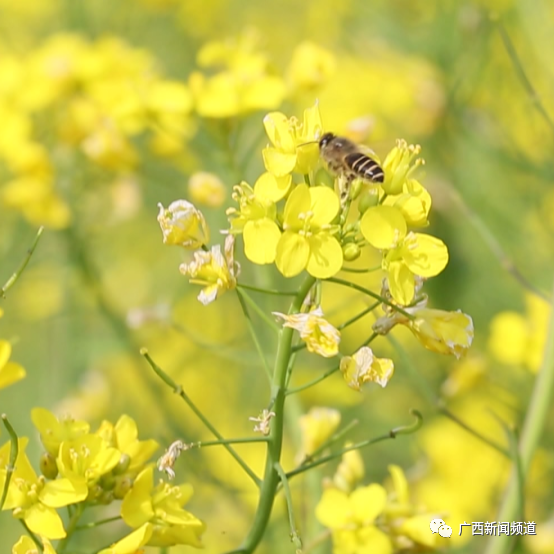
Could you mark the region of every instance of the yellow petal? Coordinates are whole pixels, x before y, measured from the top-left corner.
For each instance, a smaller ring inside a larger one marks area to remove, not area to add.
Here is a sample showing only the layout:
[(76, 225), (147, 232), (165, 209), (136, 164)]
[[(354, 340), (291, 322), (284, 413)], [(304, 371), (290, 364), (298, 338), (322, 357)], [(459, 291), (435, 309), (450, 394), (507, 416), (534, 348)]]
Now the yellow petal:
[(343, 261), (343, 254), (342, 249), (337, 239), (329, 234), (323, 232), (309, 237), (309, 257), (307, 263), (307, 270), (313, 276), (320, 279), (327, 279), (339, 272), (342, 267)]
[(389, 287), (393, 299), (400, 304), (405, 306), (410, 304), (413, 300), (415, 289), (414, 275), (403, 262), (393, 262), (389, 265), (388, 272)]
[(275, 263), (280, 272), (286, 277), (292, 277), (299, 274), (306, 267), (310, 253), (310, 247), (306, 238), (296, 233), (289, 231), (285, 231), (281, 237), (277, 246), (276, 257)]
[(317, 140), (323, 134), (323, 129), (319, 107), (319, 103), (316, 101), (313, 106), (304, 110), (303, 117), (303, 121), (301, 138), (304, 143), (311, 140)]
[(39, 554), (39, 551), (37, 547), (30, 537), (26, 535), (23, 535), (12, 548), (12, 554)]
[(409, 504), (409, 497), (408, 484), (404, 473), (401, 467), (392, 464), (387, 466), (392, 478), (394, 491), (396, 495), (396, 501), (400, 504)]
[(283, 152), (271, 147), (263, 148), (262, 154), (265, 167), (271, 173), (278, 177), (284, 176), (290, 173), (295, 167), (297, 158), (296, 153), (289, 153)]
[(404, 520), (399, 528), (399, 532), (403, 535), (405, 535), (417, 543), (433, 549), (439, 546), (439, 539), (436, 538), (441, 536), (438, 533), (434, 534), (429, 531), (429, 524), (430, 518), (429, 514), (423, 514)]
[(265, 199), (273, 202), (277, 202), (283, 198), (289, 191), (292, 181), (292, 176), (288, 174), (282, 177), (277, 177), (271, 173), (266, 172), (259, 177), (254, 186), (254, 190), (256, 197)]
[(348, 497), (344, 492), (336, 489), (331, 488), (325, 490), (320, 501), (316, 507), (315, 512), (316, 517), (321, 524), (332, 529), (342, 527), (348, 523), (350, 516), (350, 505)]
[(262, 265), (274, 262), (276, 254), (277, 245), (281, 236), (281, 233), (276, 223), (268, 218), (265, 218), (247, 222), (244, 228), (243, 233), (245, 248), (245, 254), (248, 259), (254, 263)]
[(488, 342), (488, 349), (495, 358), (502, 363), (510, 365), (515, 365), (522, 364), (527, 353), (529, 337), (529, 325), (526, 319), (520, 314), (516, 312), (506, 311), (495, 315), (490, 324), (490, 332)]
[(375, 526), (371, 525), (358, 530), (357, 535), (357, 545), (364, 545), (361, 547), (356, 546), (356, 554), (393, 554), (393, 547), (389, 536)]
[(365, 487), (361, 487), (357, 489), (351, 494), (349, 499), (355, 519), (359, 524), (364, 525), (371, 524), (378, 515), (382, 513), (385, 507), (387, 494), (385, 490), (380, 484), (372, 484)]
[(109, 548), (103, 550), (98, 554), (135, 554), (139, 548), (147, 544), (151, 537), (153, 532), (153, 527), (151, 523), (146, 523), (141, 526), (119, 541), (114, 544)]
[(273, 112), (265, 115), (263, 122), (268, 137), (272, 144), (278, 149), (285, 152), (295, 153), (295, 144), (293, 135), (292, 135), (288, 118), (283, 114), (279, 112)]
[(338, 213), (340, 206), (339, 198), (332, 188), (324, 186), (317, 186), (309, 188), (311, 205), (310, 208), (314, 215), (309, 224), (315, 227), (320, 227), (331, 222)]
[(310, 190), (308, 186), (304, 184), (300, 184), (295, 187), (286, 202), (284, 213), (284, 220), (285, 228), (290, 227), (293, 229), (302, 229), (305, 224), (305, 214), (310, 210), (311, 200)]
[(432, 277), (437, 275), (444, 269), (448, 262), (448, 251), (446, 245), (439, 239), (429, 235), (418, 233), (409, 233), (414, 238), (410, 241), (410, 236), (407, 237), (405, 246), (402, 250), (404, 260), (409, 269), (416, 275), (424, 277)]
[(32, 531), (49, 539), (57, 539), (64, 538), (66, 535), (61, 518), (58, 514), (55, 509), (46, 506), (38, 502), (28, 508), (25, 512), (24, 521)]
[(361, 230), (364, 237), (373, 247), (380, 249), (388, 249), (392, 248), (406, 236), (407, 230), (406, 222), (400, 210), (392, 206), (385, 206), (381, 205), (367, 209), (362, 218), (360, 225)]
[(121, 511), (121, 515), (126, 523), (131, 527), (139, 527), (154, 517), (154, 512), (152, 506), (152, 500), (150, 495), (153, 488), (153, 467), (148, 467), (139, 474), (134, 482), (133, 487), (127, 494), (122, 502)]
[(0, 369), (7, 363), (11, 355), (12, 349), (10, 342), (5, 340), (0, 340)]
[(20, 364), (9, 361), (3, 368), (0, 364), (0, 389), (4, 388), (24, 378), (26, 374), (25, 370)]
[(39, 498), (42, 503), (52, 508), (56, 508), (66, 506), (70, 504), (77, 503), (85, 499), (89, 493), (85, 477), (79, 478), (63, 478), (57, 479), (47, 482), (39, 494)]

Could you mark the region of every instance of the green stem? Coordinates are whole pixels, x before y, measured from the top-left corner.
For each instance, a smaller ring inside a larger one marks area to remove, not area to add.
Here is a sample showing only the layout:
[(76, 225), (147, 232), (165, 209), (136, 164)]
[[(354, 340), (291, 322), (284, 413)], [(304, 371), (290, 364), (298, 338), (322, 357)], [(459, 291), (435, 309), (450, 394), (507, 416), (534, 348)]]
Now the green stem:
[(311, 453), (306, 455), (306, 457), (302, 461), (300, 465), (304, 465), (314, 460), (318, 455), (331, 446), (343, 438), (347, 434), (357, 425), (359, 424), (359, 420), (355, 419), (338, 432), (333, 435), (326, 441), (315, 450)]
[(334, 277), (327, 279), (328, 283), (329, 282), (352, 288), (367, 295), (372, 297), (382, 303), (388, 306), (398, 312), (402, 314), (410, 320), (414, 320), (415, 316), (407, 312), (392, 302), (383, 297), (376, 293), (357, 284)]
[(383, 268), (382, 267), (381, 265), (372, 268), (364, 269), (342, 267), (340, 271), (352, 273), (357, 273), (361, 274), (374, 272)]
[[(554, 393), (554, 310), (551, 310), (548, 332), (541, 369), (536, 379), (524, 422), (519, 445), (519, 461), (520, 469), (515, 468), (498, 515), (497, 521), (513, 521), (517, 516), (520, 495), (519, 486), (520, 480), (528, 474), (531, 462), (544, 428)], [(490, 540), (486, 554), (506, 554), (510, 548), (511, 537), (503, 535)]]
[(11, 276), (0, 290), (0, 297), (5, 298), (8, 290), (14, 285), (21, 275), (25, 269), (31, 258), (37, 246), (44, 229), (45, 228), (41, 226), (38, 230), (31, 246), (28, 250), (26, 255), (24, 259), (19, 267)]
[(2, 414), (1, 419), (10, 437), (10, 455), (8, 464), (6, 467), (6, 473), (4, 486), (0, 502), (0, 510), (2, 509), (6, 500), (12, 476), (14, 471), (17, 458), (19, 451), (18, 438), (16, 433), (9, 421), (6, 414)]
[(268, 442), (269, 439), (266, 437), (247, 437), (243, 438), (238, 438), (228, 439), (209, 441), (198, 441), (191, 443), (190, 447), (204, 448), (204, 447), (221, 445), (253, 443)]
[(77, 531), (85, 530), (98, 527), (105, 524), (113, 522), (122, 520), (121, 515), (112, 517), (81, 525), (77, 525), (74, 530)]
[[(258, 505), (252, 526), (242, 546), (233, 553), (252, 554), (260, 542), (265, 532), (270, 517), (279, 480), (279, 475), (274, 465), (280, 461), (283, 438), (285, 391), (285, 383), (291, 352), (291, 348), (294, 330), (289, 327), (283, 327), (280, 332), (273, 378), (270, 404), (276, 414), (271, 423), (264, 475)], [(315, 282), (315, 278), (307, 275), (289, 309), (289, 314), (299, 313), (305, 298)]]
[(277, 322), (269, 317), (258, 305), (244, 289), (239, 293), (242, 294), (244, 299), (260, 317), (263, 320), (275, 331), (279, 331), (280, 327)]
[(29, 528), (23, 519), (18, 520), (24, 528), (26, 532), (35, 544), (39, 550), (39, 552), (43, 552), (44, 548), (43, 546), (37, 537)]
[(415, 432), (421, 427), (423, 419), (422, 415), (416, 410), (411, 409), (411, 413), (417, 420), (411, 425), (397, 427), (391, 430), (387, 433), (378, 437), (359, 442), (345, 447), (338, 451), (314, 461), (306, 465), (302, 465), (287, 473), (287, 478), (291, 478), (297, 475), (305, 472), (313, 468), (338, 458), (350, 451), (357, 450), (376, 443), (389, 439), (394, 439), (397, 435), (404, 434), (411, 434)]
[(245, 316), (248, 328), (264, 369), (269, 380), (271, 383), (271, 371), (267, 362), (263, 348), (259, 340), (246, 305), (244, 298), (240, 290), (237, 289), (236, 291), (244, 316)]
[(367, 308), (355, 316), (343, 323), (337, 327), (338, 330), (342, 330), (360, 319), (377, 308), (381, 303), (381, 301), (377, 301), (377, 302), (371, 305)]
[[(221, 441), (225, 441), (225, 439), (209, 421), (185, 392), (182, 386), (177, 384), (174, 380), (157, 365), (150, 356), (146, 348), (142, 348), (140, 353), (147, 361), (158, 377), (178, 394), (195, 414), (217, 439)], [(231, 446), (227, 444), (223, 444), (224, 447), (259, 488), (260, 480), (252, 470)]]
[(535, 89), (525, 71), (524, 66), (515, 49), (514, 45), (503, 24), (501, 21), (497, 21), (497, 26), (509, 57), (513, 64), (517, 74), (531, 101), (537, 110), (542, 116), (550, 131), (554, 133), (554, 121), (550, 116), (541, 100), (540, 96)]
[(324, 380), (335, 373), (340, 370), (340, 366), (335, 366), (335, 367), (325, 372), (315, 379), (297, 387), (287, 390), (286, 393), (287, 396), (291, 395), (296, 394), (315, 385)]
[(293, 506), (292, 497), (287, 477), (280, 463), (275, 461), (274, 467), (279, 476), (283, 489), (287, 505), (287, 509), (289, 521), (289, 526), (291, 535), (291, 539), (295, 546), (298, 552), (302, 550), (302, 542), (299, 536), (297, 528), (296, 530)]
[(237, 286), (238, 289), (245, 289), (257, 292), (271, 295), (286, 296), (296, 296), (296, 291), (280, 291), (278, 290), (261, 288), (250, 285), (247, 285), (242, 283), (238, 283)]
[(67, 526), (66, 531), (67, 535), (60, 543), (56, 549), (59, 554), (63, 554), (65, 551), (73, 534), (77, 527), (79, 521), (84, 511), (85, 507), (86, 506), (82, 503), (76, 505), (76, 508)]

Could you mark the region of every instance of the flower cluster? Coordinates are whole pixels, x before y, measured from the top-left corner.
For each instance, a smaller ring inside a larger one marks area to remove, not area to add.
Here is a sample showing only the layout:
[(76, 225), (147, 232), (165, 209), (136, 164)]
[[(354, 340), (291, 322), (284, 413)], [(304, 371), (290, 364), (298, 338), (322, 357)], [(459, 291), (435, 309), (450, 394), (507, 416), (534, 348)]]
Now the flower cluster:
[[(79, 35), (61, 34), (52, 37), (25, 57), (3, 57), (0, 63), (0, 113), (4, 122), (0, 134), (0, 162), (8, 175), (2, 193), (3, 203), (21, 211), (32, 224), (44, 224), (58, 229), (69, 225), (71, 215), (68, 203), (56, 183), (60, 181), (60, 172), (79, 160), (86, 160), (91, 164), (116, 175), (125, 175), (132, 171), (140, 161), (134, 139), (148, 131), (151, 149), (157, 155), (171, 155), (182, 151), (184, 140), (193, 133), (190, 117), (193, 106), (192, 96), (186, 84), (161, 77), (154, 60), (146, 51), (133, 48), (116, 38), (104, 38), (90, 43)], [(48, 135), (56, 144), (44, 143), (44, 125), (50, 125)]]
[(344, 455), (332, 482), (328, 483), (316, 508), (316, 518), (332, 532), (334, 554), (343, 554), (357, 552), (373, 552), (381, 554), (390, 554), (399, 550), (414, 551), (433, 549), (439, 546), (437, 536), (429, 532), (429, 522), (436, 516), (411, 502), (407, 480), (401, 468), (395, 465), (389, 466), (392, 485), (388, 492), (381, 484), (359, 485), (364, 473), (362, 459), (357, 451), (351, 451)]
[[(67, 506), (71, 517), (69, 529), (73, 530), (79, 519), (88, 507), (122, 501), (120, 511), (122, 519), (133, 531), (112, 547), (103, 550), (101, 554), (130, 553), (147, 544), (162, 546), (185, 544), (200, 547), (204, 524), (183, 507), (192, 495), (191, 485), (172, 486), (163, 482), (154, 484), (153, 465), (148, 461), (159, 446), (155, 440), (139, 441), (137, 426), (131, 418), (123, 414), (115, 424), (104, 420), (96, 432), (91, 432), (88, 422), (67, 418), (59, 419), (46, 409), (34, 408), (31, 415), (45, 449), (40, 459), (41, 476), (37, 475), (25, 452), (28, 440), (20, 437), (18, 455), (8, 488), (3, 510), (12, 510), (13, 516), (23, 521), (30, 531), (42, 539), (46, 552), (55, 552), (49, 541), (67, 538), (67, 529), (58, 510)], [(9, 441), (0, 448), (0, 490), (3, 490), (7, 477), (11, 446)], [(14, 547), (14, 553), (27, 552), (29, 538), (22, 537)]]
[[(229, 222), (224, 256), (219, 245), (208, 248), (209, 233), (203, 214), (186, 200), (175, 201), (166, 209), (161, 206), (158, 217), (165, 243), (197, 250), (192, 261), (181, 265), (181, 272), (189, 277), (191, 282), (205, 287), (197, 298), (206, 305), (237, 285), (238, 268), (233, 257), (234, 237), (241, 235), (246, 258), (257, 265), (274, 264), (284, 277), (291, 278), (305, 271), (318, 281), (331, 279), (342, 270), (345, 264), (358, 258), (363, 247), (373, 247), (380, 253), (382, 270), (385, 276), (380, 296), (385, 315), (375, 322), (373, 329), (377, 335), (385, 335), (397, 324), (406, 324), (424, 346), (434, 351), (459, 357), (470, 347), (473, 337), (473, 324), (470, 317), (460, 312), (447, 312), (427, 308), (427, 297), (421, 291), (425, 279), (439, 274), (448, 263), (448, 251), (441, 239), (408, 229), (427, 227), (432, 198), (413, 174), (424, 161), (418, 158), (421, 149), (400, 139), (382, 163), (384, 178), (382, 184), (347, 176), (348, 167), (343, 171), (322, 166), (318, 143), (323, 134), (323, 126), (317, 101), (313, 106), (305, 110), (301, 121), (278, 112), (269, 113), (263, 120), (270, 143), (262, 152), (265, 171), (252, 186), (244, 181), (234, 187), (232, 197), (237, 205), (226, 210)], [(326, 358), (339, 355), (340, 331), (326, 320), (319, 300), (307, 303), (300, 313), (286, 314), (273, 312), (285, 325), (298, 331), (308, 350)], [(393, 360), (376, 357), (367, 343), (355, 353), (340, 360), (340, 369), (348, 386), (358, 391), (364, 382), (375, 382), (385, 387), (394, 372)], [(223, 55), (222, 45), (218, 45), (213, 54)]]

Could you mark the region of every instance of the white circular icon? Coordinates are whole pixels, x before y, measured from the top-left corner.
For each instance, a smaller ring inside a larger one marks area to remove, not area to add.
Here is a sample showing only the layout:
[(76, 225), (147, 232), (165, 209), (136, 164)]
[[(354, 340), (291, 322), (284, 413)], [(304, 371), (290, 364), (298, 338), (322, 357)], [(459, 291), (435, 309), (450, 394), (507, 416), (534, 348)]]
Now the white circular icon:
[(446, 538), (450, 538), (452, 534), (452, 529), (449, 525), (444, 524), (440, 526), (438, 530), (438, 534), (442, 537)]
[(430, 523), (430, 528), (433, 534), (438, 532), (440, 527), (446, 525), (444, 521), (441, 519), (436, 518), (438, 519), (433, 519)]

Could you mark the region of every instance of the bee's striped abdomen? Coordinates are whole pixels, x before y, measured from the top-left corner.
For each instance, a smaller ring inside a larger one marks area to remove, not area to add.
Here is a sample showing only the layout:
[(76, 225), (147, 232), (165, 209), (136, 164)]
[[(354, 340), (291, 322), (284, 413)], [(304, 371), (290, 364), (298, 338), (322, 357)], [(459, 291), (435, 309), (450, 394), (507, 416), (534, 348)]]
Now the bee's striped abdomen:
[(383, 170), (377, 162), (365, 154), (360, 152), (357, 152), (346, 155), (344, 159), (345, 163), (352, 171), (355, 175), (363, 179), (375, 182), (383, 182), (384, 178), (384, 174)]

